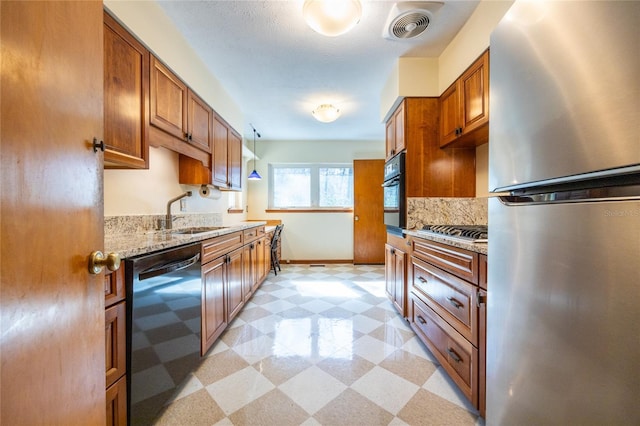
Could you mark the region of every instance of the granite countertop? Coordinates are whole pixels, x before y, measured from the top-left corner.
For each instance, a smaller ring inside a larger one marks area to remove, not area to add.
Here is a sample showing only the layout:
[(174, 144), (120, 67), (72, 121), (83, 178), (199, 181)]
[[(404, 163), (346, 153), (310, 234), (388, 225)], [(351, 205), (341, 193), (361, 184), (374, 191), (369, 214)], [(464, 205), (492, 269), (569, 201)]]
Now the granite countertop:
[(488, 251), (488, 243), (480, 243), (466, 242), (454, 239), (448, 238), (445, 236), (438, 236), (414, 230), (403, 230), (404, 234), (444, 244), (447, 244), (455, 247), (464, 249), (486, 255)]
[(171, 231), (166, 230), (158, 231), (149, 231), (136, 233), (118, 234), (105, 233), (104, 243), (106, 252), (115, 252), (119, 254), (122, 259), (187, 244), (201, 241), (223, 235), (256, 227), (265, 225), (266, 222), (253, 221), (233, 225), (210, 231), (196, 234), (179, 234), (173, 233), (180, 229), (178, 228)]

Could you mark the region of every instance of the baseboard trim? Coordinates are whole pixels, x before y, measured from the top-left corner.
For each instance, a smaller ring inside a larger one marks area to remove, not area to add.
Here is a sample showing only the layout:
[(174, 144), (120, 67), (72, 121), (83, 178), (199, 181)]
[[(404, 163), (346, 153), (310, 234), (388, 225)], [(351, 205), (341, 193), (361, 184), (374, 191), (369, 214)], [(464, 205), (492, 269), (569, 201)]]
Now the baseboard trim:
[(353, 264), (353, 259), (328, 259), (320, 260), (314, 259), (316, 260), (281, 260), (281, 264), (308, 264), (313, 265), (334, 264)]

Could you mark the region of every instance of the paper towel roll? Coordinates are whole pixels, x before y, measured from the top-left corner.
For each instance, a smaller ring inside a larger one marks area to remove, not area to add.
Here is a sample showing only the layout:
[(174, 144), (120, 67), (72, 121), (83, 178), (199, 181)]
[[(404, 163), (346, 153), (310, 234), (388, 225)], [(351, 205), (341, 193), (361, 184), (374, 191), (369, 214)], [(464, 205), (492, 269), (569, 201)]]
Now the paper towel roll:
[(203, 198), (216, 200), (221, 198), (222, 194), (220, 190), (217, 188), (213, 186), (209, 185), (201, 185), (199, 192), (200, 196)]

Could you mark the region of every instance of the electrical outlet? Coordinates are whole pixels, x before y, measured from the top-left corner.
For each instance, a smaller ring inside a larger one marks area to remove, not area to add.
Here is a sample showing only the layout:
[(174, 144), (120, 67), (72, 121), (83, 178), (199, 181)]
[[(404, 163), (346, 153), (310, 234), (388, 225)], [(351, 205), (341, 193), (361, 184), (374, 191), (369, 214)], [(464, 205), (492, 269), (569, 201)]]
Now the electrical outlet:
[(187, 208), (187, 200), (185, 199), (181, 199), (180, 202), (180, 211), (182, 212), (186, 212)]

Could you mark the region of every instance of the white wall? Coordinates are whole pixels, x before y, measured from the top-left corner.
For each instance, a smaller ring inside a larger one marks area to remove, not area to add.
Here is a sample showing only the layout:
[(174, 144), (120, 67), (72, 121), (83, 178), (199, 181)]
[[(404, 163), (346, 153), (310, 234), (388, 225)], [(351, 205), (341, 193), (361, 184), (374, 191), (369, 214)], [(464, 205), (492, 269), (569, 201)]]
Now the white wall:
[(351, 163), (355, 159), (384, 159), (384, 141), (260, 141), (255, 145), (259, 159), (255, 165), (263, 180), (248, 182), (248, 219), (280, 219), (285, 225), (282, 242), (282, 260), (353, 260), (353, 213), (296, 213), (284, 212), (268, 213), (264, 211), (268, 208), (268, 163), (307, 163), (320, 162)]
[[(240, 109), (200, 59), (156, 3), (149, 1), (123, 1), (105, 0), (104, 3), (108, 10), (148, 47), (152, 52), (166, 64), (224, 118), (232, 126), (241, 132), (244, 127), (244, 118)], [(246, 214), (226, 214), (229, 205), (227, 193), (223, 193), (220, 200), (203, 199), (198, 194), (199, 187), (178, 184), (178, 155), (164, 148), (150, 148), (149, 170), (104, 170), (105, 216), (140, 214), (163, 214), (166, 210), (166, 201), (188, 190), (192, 190), (195, 194), (187, 200), (187, 213), (223, 213), (223, 223), (231, 224), (244, 219)], [(243, 188), (247, 187), (245, 178)], [(174, 211), (180, 210), (175, 206)]]

